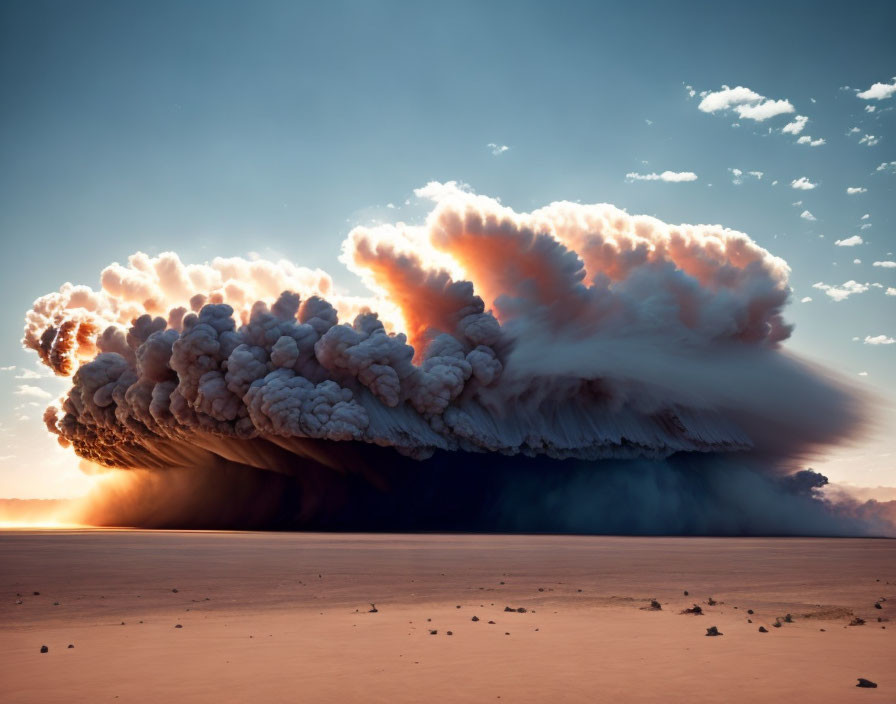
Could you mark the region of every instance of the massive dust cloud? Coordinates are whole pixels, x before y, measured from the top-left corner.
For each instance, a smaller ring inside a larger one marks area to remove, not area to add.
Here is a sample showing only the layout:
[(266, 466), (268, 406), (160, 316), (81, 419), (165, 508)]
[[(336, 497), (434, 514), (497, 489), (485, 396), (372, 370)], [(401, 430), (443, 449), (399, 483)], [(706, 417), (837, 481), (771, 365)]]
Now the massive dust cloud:
[(885, 531), (879, 521), (827, 502), (817, 491), (824, 479), (794, 480), (806, 458), (863, 430), (863, 400), (834, 375), (795, 357), (780, 346), (792, 332), (782, 314), (790, 294), (787, 264), (741, 233), (718, 226), (669, 225), (649, 216), (633, 216), (611, 205), (559, 202), (522, 214), (454, 183), (430, 183), (415, 195), (434, 204), (424, 223), (355, 227), (343, 244), (341, 259), (372, 293), (366, 298), (341, 294), (327, 273), (284, 262), (220, 258), (204, 265), (186, 265), (173, 253), (133, 256), (102, 271), (100, 290), (69, 284), (37, 300), (26, 316), (24, 344), (57, 374), (73, 377), (68, 396), (45, 412), (46, 428), (91, 464), (127, 472), (132, 479), (91, 507), (89, 520), (101, 524), (202, 527), (287, 527), (336, 529), (515, 530), (642, 533), (865, 534)]

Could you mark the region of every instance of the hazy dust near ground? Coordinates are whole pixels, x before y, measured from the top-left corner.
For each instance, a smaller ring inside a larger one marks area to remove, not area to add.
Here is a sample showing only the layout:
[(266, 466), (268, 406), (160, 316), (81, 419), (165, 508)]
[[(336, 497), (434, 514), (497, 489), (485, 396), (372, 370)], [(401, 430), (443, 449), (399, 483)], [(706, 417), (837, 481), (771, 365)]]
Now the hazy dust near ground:
[[(888, 621), (896, 608), (896, 542), (888, 540), (654, 538), (142, 532), (138, 531), (12, 531), (0, 533), (0, 700), (17, 702), (134, 701), (396, 702), (403, 701), (457, 702), (730, 701), (892, 701), (896, 690), (896, 623)], [(875, 691), (855, 688), (858, 676), (878, 682)], [(701, 617), (679, 613), (697, 602), (705, 613)], [(712, 625), (725, 635), (705, 636)], [(773, 625), (790, 612), (793, 622)], [(865, 625), (847, 625), (859, 616)], [(649, 609), (652, 598), (663, 608)]]

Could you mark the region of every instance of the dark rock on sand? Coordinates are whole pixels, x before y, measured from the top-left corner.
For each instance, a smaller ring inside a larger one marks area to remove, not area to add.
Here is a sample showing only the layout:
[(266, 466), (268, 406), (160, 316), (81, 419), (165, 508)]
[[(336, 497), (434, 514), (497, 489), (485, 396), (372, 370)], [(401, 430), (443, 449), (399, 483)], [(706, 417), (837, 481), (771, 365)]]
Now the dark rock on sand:
[(174, 627), (178, 629), (182, 628), (183, 627), (182, 624), (176, 624)]
[(855, 617), (849, 624), (851, 626), (856, 626), (863, 625), (865, 624), (865, 620), (859, 617)]
[(747, 613), (751, 615), (755, 614), (753, 613), (755, 612), (751, 609), (748, 609)]
[(787, 613), (784, 618), (784, 621), (788, 623), (792, 623), (793, 621), (792, 615), (789, 613)]
[(73, 649), (74, 647), (74, 645), (72, 644), (70, 644), (66, 647), (69, 649)]
[(430, 629), (429, 632), (430, 635), (437, 635), (438, 631), (437, 629)]
[(40, 651), (40, 653), (47, 653), (49, 649), (48, 648), (46, 645), (42, 645)]
[(680, 613), (685, 614), (702, 615), (703, 613), (702, 607), (695, 603), (692, 608), (687, 608)]
[(711, 627), (707, 628), (706, 636), (719, 636), (724, 635), (717, 629), (716, 625)]
[(471, 621), (476, 622), (477, 622), (481, 619), (477, 618), (479, 617), (475, 615), (473, 617), (472, 615)]
[(368, 610), (368, 613), (378, 613), (378, 610), (373, 602), (369, 605), (372, 607)]
[(874, 604), (874, 608), (878, 609), (882, 609), (881, 603), (877, 602)]
[(867, 688), (877, 688), (877, 683), (876, 683), (864, 678), (858, 678), (858, 682), (856, 687)]
[(758, 632), (763, 633), (767, 633), (768, 631), (764, 626), (761, 626), (758, 628)]
[(661, 605), (657, 600), (653, 599), (650, 604), (650, 608), (654, 610), (660, 610), (662, 609)]
[(715, 600), (711, 597), (709, 597), (707, 603), (708, 605), (713, 606), (717, 604), (716, 600)]
[(489, 619), (488, 624), (495, 625), (495, 621), (491, 620), (490, 621)]

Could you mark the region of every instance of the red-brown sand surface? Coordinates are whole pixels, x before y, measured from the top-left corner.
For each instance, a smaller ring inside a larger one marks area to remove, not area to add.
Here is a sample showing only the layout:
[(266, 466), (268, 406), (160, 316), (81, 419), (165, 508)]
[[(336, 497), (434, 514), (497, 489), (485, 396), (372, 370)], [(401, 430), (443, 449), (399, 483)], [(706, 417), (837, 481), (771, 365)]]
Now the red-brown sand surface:
[[(8, 531), (0, 533), (0, 702), (492, 702), (896, 702), (896, 621), (887, 620), (896, 613), (896, 541), (878, 540), (295, 534), (116, 531)], [(679, 614), (696, 601), (706, 611), (703, 617)], [(878, 689), (856, 688), (858, 676), (878, 682)], [(789, 613), (794, 621), (774, 629), (775, 619)], [(645, 610), (653, 597), (662, 603), (661, 611)], [(706, 637), (709, 626), (717, 626), (724, 636)], [(856, 615), (867, 620), (864, 626), (847, 626)], [(505, 613), (504, 606), (526, 608), (526, 613)]]

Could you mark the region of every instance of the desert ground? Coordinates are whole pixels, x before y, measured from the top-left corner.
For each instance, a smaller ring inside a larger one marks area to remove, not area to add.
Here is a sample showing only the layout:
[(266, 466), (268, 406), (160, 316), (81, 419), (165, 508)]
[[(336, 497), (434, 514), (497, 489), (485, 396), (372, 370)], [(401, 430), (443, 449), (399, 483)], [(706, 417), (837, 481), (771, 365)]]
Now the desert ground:
[[(622, 537), (162, 532), (123, 530), (10, 530), (0, 533), (0, 700), (7, 702), (487, 702), (793, 702), (896, 702), (896, 550), (894, 540), (832, 539), (632, 538)], [(860, 676), (880, 685), (875, 689), (855, 687)], [(703, 615), (680, 613), (697, 603)], [(724, 635), (708, 638), (707, 629), (714, 626)]]

